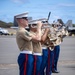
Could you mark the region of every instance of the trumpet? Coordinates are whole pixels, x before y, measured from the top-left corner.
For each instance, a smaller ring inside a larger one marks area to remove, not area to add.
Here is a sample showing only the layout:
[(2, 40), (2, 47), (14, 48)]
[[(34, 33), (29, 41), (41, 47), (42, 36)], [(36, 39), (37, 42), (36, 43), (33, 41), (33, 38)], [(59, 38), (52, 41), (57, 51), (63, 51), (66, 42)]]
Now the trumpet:
[(37, 28), (37, 21), (41, 21), (43, 25), (42, 28), (42, 29), (45, 28), (50, 28), (51, 27), (51, 23), (50, 25), (49, 22), (48, 23), (50, 16), (51, 12), (49, 12), (48, 17), (49, 18), (44, 18), (35, 20), (31, 20), (29, 23), (30, 26), (34, 28)]
[[(48, 28), (52, 27), (50, 26), (52, 25), (48, 23), (44, 23), (41, 28), (43, 29)], [(37, 24), (28, 24), (33, 28), (37, 28)]]
[(28, 29), (29, 27), (36, 28), (37, 28), (37, 24), (38, 22), (36, 21), (41, 21), (42, 25), (41, 29), (42, 27), (42, 29), (49, 28), (53, 25), (49, 23), (48, 23), (46, 18), (42, 18), (44, 19), (34, 20), (30, 21), (28, 25)]

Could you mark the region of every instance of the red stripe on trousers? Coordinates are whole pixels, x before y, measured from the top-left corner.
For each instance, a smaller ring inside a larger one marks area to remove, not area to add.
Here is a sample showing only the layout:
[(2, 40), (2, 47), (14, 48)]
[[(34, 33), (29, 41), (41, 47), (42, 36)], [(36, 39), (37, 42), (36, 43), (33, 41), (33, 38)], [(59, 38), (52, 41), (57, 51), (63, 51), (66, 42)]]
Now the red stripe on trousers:
[(52, 66), (52, 70), (54, 70), (54, 63), (55, 53), (55, 51), (53, 55)]
[(33, 75), (36, 75), (36, 64), (37, 58), (34, 54), (34, 68)]
[(24, 75), (26, 75), (26, 71), (27, 65), (28, 56), (27, 53), (25, 57), (26, 59), (24, 65)]
[(52, 70), (54, 70), (54, 57), (53, 55), (52, 66)]
[(50, 66), (50, 49), (48, 49), (48, 67), (47, 74), (49, 74)]

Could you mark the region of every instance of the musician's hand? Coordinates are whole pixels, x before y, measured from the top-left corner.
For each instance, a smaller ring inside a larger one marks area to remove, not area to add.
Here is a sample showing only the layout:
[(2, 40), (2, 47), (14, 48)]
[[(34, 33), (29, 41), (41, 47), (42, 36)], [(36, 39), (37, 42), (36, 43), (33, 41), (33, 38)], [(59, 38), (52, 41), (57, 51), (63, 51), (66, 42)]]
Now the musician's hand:
[(41, 21), (37, 21), (37, 27), (40, 28), (42, 27), (42, 22)]
[(51, 30), (48, 28), (46, 28), (45, 31), (48, 32)]

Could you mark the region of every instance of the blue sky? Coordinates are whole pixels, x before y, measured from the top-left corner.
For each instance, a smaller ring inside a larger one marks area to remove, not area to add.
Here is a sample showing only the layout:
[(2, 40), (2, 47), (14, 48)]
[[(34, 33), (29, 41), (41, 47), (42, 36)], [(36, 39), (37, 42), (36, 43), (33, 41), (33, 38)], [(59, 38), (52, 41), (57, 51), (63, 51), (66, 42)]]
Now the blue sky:
[(60, 18), (61, 19), (62, 19), (64, 23), (68, 22), (66, 21), (70, 19), (74, 22), (72, 23), (75, 23), (75, 0), (0, 0), (0, 20), (7, 22), (13, 22), (13, 19), (15, 15), (26, 12), (29, 12), (29, 17), (30, 15), (33, 19), (46, 18), (47, 18), (49, 12), (51, 11), (51, 14), (49, 22), (53, 22), (55, 19), (55, 21)]

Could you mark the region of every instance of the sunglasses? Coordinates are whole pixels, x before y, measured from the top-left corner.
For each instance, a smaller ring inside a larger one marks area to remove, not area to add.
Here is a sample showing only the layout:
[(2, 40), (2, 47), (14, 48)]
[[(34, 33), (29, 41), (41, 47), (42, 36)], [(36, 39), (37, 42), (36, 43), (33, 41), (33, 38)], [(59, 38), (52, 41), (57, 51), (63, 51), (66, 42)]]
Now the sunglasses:
[(22, 19), (28, 20), (28, 17), (22, 17)]
[(48, 23), (48, 21), (42, 21), (42, 23)]

